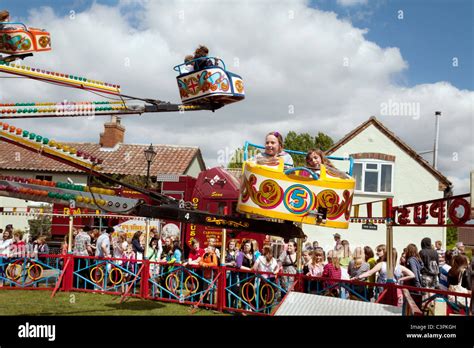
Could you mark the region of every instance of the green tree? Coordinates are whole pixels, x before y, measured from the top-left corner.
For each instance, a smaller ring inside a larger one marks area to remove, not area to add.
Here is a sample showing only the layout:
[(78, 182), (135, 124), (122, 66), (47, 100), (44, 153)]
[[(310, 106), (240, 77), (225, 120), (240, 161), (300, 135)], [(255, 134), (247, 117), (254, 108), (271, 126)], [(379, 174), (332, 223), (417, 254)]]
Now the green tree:
[(234, 154), (230, 160), (227, 166), (229, 168), (241, 168), (243, 164), (243, 148), (240, 148), (240, 147), (235, 150)]
[[(290, 131), (285, 138), (284, 143), (284, 147), (287, 149), (305, 152), (313, 148), (318, 148), (324, 151), (331, 147), (333, 143), (332, 138), (325, 134), (320, 131), (317, 136), (312, 136), (308, 133), (301, 133), (299, 134), (293, 131)], [(292, 155), (296, 166), (301, 166), (305, 164), (305, 155)]]
[[(30, 235), (34, 240), (40, 236), (44, 236), (49, 237), (51, 236), (51, 227), (52, 221), (51, 216), (42, 215), (38, 215), (37, 219), (32, 219), (28, 220), (29, 230)], [(51, 208), (48, 206), (41, 206), (44, 212), (52, 212)]]
[(314, 139), (314, 141), (315, 147), (320, 149), (324, 151), (328, 150), (334, 143), (332, 138), (325, 134), (321, 132), (318, 132), (318, 134)]
[[(458, 236), (457, 227), (447, 227), (446, 238), (446, 250), (449, 250), (454, 248), (456, 243), (458, 240)], [(448, 219), (448, 224), (450, 224), (452, 223), (450, 219)]]
[(308, 133), (304, 133), (298, 134), (294, 131), (290, 131), (285, 138), (284, 143), (284, 148), (292, 150), (301, 151), (306, 152), (307, 151), (315, 146), (314, 138)]
[[(238, 169), (242, 168), (242, 167), (244, 160), (244, 152), (243, 148), (237, 148), (234, 153), (232, 157), (227, 165), (227, 168), (231, 168)], [(249, 147), (248, 152), (248, 158), (251, 158), (256, 156), (260, 151), (260, 149)]]

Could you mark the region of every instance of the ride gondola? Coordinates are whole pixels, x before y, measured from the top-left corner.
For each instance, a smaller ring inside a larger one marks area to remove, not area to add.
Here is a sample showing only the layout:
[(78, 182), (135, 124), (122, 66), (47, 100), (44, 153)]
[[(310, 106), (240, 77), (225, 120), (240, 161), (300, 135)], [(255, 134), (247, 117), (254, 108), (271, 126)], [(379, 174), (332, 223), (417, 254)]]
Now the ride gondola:
[(43, 29), (28, 27), (23, 23), (19, 22), (0, 22), (0, 53), (7, 54), (8, 56), (0, 58), (0, 60), (9, 61), (18, 59), (22, 59), (28, 56), (31, 56), (33, 52), (51, 51), (51, 40), (50, 33)]
[[(355, 179), (351, 177), (352, 173), (353, 161), (352, 157), (343, 157), (327, 156), (330, 160), (349, 161), (349, 172), (345, 173), (329, 166), (321, 165), (320, 171), (316, 172), (304, 167), (286, 168), (281, 157), (278, 164), (270, 164), (262, 163), (253, 158), (248, 159), (248, 147), (252, 146), (263, 150), (263, 146), (252, 144), (247, 142), (244, 147), (244, 155), (243, 174), (240, 195), (236, 210), (242, 213), (258, 215), (263, 217), (316, 225), (327, 227), (348, 229), (355, 183)], [(284, 150), (290, 154), (305, 155), (302, 151)]]
[(225, 63), (222, 59), (214, 57), (201, 57), (175, 66), (174, 70), (178, 72), (177, 81), (182, 104), (209, 104), (224, 105), (236, 102), (245, 99), (245, 93), (242, 77), (227, 70)]

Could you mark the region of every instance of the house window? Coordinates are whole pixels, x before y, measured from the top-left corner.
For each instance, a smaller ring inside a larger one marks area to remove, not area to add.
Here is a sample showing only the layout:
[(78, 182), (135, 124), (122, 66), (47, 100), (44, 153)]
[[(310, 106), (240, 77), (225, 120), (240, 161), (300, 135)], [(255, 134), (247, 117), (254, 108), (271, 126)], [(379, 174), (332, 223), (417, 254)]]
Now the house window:
[(376, 161), (359, 161), (354, 164), (353, 171), (353, 175), (356, 180), (356, 186), (355, 190), (362, 193), (385, 194), (393, 192), (393, 163)]
[(49, 175), (36, 175), (36, 179), (40, 180), (51, 181), (52, 181), (53, 177)]

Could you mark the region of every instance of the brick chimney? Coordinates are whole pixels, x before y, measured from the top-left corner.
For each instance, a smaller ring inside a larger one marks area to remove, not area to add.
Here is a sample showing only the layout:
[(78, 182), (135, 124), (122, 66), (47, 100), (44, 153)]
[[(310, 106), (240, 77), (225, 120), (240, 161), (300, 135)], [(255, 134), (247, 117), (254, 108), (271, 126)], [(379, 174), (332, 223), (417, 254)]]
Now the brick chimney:
[(124, 142), (124, 138), (125, 128), (121, 124), (121, 120), (119, 116), (112, 116), (110, 122), (104, 124), (104, 132), (100, 134), (100, 146), (104, 148), (113, 148), (118, 144)]

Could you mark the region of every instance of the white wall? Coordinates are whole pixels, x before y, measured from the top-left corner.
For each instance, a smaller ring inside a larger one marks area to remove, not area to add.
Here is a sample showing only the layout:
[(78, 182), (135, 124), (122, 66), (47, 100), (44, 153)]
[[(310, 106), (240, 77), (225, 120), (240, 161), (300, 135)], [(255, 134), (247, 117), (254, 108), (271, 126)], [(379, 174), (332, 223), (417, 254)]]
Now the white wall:
[[(20, 229), (24, 230), (29, 228), (28, 223), (28, 219), (32, 219), (30, 217), (2, 215), (0, 213), (0, 228), (4, 229), (6, 225), (11, 224), (13, 225), (15, 229)], [(27, 207), (28, 205), (27, 201), (12, 198), (8, 197), (0, 197), (0, 207), (8, 208), (13, 207)]]
[(193, 160), (191, 164), (188, 169), (184, 175), (188, 175), (192, 177), (197, 178), (200, 172), (206, 168), (203, 169), (200, 167), (198, 157), (196, 156)]
[[(338, 156), (346, 156), (350, 154), (368, 152), (382, 153), (395, 156), (394, 168), (393, 195), (355, 194), (352, 204), (374, 201), (393, 197), (393, 206), (440, 198), (444, 197), (443, 192), (438, 190), (438, 180), (415, 160), (400, 148), (389, 138), (375, 127), (371, 125), (331, 155)], [(308, 225), (304, 225), (303, 229), (310, 241), (317, 240), (322, 247), (334, 247), (333, 233), (341, 233), (341, 238), (349, 241), (352, 250), (355, 246), (362, 246), (369, 245), (374, 249), (379, 244), (385, 244), (386, 238), (386, 229), (384, 224), (377, 224), (377, 231), (362, 230), (362, 223), (351, 223), (347, 230), (324, 228)], [(432, 238), (433, 245), (435, 240), (442, 240), (445, 247), (445, 228), (431, 227), (394, 227), (394, 245), (400, 255), (403, 249), (410, 243), (415, 243), (419, 249), (422, 238), (427, 237)], [(381, 216), (381, 203), (374, 203), (373, 210), (373, 216)], [(360, 207), (360, 216), (365, 216), (365, 208)], [(348, 171), (348, 165), (338, 167)], [(343, 162), (335, 161), (336, 166)]]

